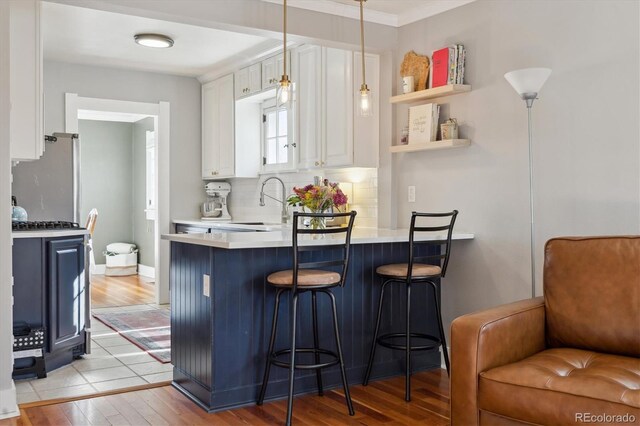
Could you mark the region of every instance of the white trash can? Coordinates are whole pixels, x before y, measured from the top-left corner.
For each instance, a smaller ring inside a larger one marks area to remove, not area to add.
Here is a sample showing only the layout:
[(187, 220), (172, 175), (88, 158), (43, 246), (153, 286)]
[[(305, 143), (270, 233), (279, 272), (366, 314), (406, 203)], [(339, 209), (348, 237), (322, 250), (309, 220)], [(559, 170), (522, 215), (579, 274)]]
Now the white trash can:
[(124, 276), (135, 275), (137, 274), (138, 252), (136, 245), (128, 243), (112, 243), (107, 245), (105, 253), (106, 263), (105, 276)]

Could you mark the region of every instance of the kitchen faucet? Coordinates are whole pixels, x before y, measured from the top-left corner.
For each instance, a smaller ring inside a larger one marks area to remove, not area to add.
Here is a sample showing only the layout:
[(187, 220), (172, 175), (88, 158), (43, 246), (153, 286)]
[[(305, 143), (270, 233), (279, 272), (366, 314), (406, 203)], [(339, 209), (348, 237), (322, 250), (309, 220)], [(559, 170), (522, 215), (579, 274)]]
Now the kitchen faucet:
[[(273, 176), (268, 178), (263, 181), (261, 190), (260, 195), (260, 201), (259, 206), (265, 206), (264, 198), (265, 196), (281, 203), (282, 204), (281, 223), (286, 224), (288, 220), (288, 215), (286, 199), (286, 191), (284, 182), (278, 177)], [(283, 199), (281, 200), (264, 193), (264, 188), (266, 183), (271, 179), (275, 179), (275, 180), (279, 181), (282, 186), (282, 193)]]

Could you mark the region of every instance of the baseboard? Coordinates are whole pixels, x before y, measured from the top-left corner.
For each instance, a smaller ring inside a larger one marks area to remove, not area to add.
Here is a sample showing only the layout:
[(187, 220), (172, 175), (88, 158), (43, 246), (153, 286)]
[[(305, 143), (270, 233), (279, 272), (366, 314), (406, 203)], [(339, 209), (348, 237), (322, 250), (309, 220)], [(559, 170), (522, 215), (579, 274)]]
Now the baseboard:
[(91, 275), (104, 275), (106, 270), (106, 264), (97, 264), (93, 265), (91, 273), (93, 274)]
[(155, 268), (141, 264), (138, 264), (138, 274), (145, 277), (155, 279)]
[(0, 420), (19, 416), (20, 414), (17, 402), (15, 384), (11, 380), (11, 385), (8, 389), (0, 390)]

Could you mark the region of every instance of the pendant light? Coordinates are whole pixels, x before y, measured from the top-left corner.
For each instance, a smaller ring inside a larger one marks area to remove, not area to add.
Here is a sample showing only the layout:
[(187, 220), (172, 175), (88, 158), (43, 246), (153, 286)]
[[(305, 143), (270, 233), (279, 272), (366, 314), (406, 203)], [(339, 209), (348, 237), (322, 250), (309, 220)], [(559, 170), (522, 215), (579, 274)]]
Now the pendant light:
[(292, 85), (287, 74), (287, 0), (283, 0), (283, 74), (279, 83), (278, 93), (277, 97), (278, 99), (278, 103), (281, 105), (287, 104), (291, 96), (291, 89)]
[(367, 87), (365, 74), (365, 60), (364, 27), (363, 5), (366, 0), (354, 0), (360, 2), (360, 25), (361, 47), (362, 71), (362, 83), (360, 89), (360, 100), (358, 104), (359, 106), (359, 114), (363, 117), (367, 117), (371, 116), (373, 107), (372, 102), (372, 96), (368, 87)]

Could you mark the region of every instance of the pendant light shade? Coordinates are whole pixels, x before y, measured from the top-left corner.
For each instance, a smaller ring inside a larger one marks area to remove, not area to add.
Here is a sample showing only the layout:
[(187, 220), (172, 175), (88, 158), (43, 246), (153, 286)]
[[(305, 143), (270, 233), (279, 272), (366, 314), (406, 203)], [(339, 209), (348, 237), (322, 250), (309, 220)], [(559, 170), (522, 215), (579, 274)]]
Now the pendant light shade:
[(368, 117), (372, 115), (372, 111), (373, 107), (372, 97), (371, 93), (366, 84), (363, 84), (360, 90), (359, 111), (360, 116), (364, 117)]
[(358, 104), (358, 111), (360, 116), (364, 117), (368, 117), (372, 115), (373, 109), (372, 95), (366, 83), (365, 59), (364, 26), (363, 8), (365, 0), (354, 0), (359, 2), (360, 10), (360, 33), (361, 37), (362, 83), (360, 89), (360, 98)]
[(530, 96), (534, 96), (539, 92), (551, 73), (551, 69), (547, 68), (528, 68), (507, 72), (504, 76), (505, 78), (522, 98)]
[(277, 98), (278, 104), (283, 105), (287, 104), (291, 97), (291, 91), (292, 85), (287, 74), (287, 4), (287, 0), (283, 0), (283, 74), (279, 83)]

